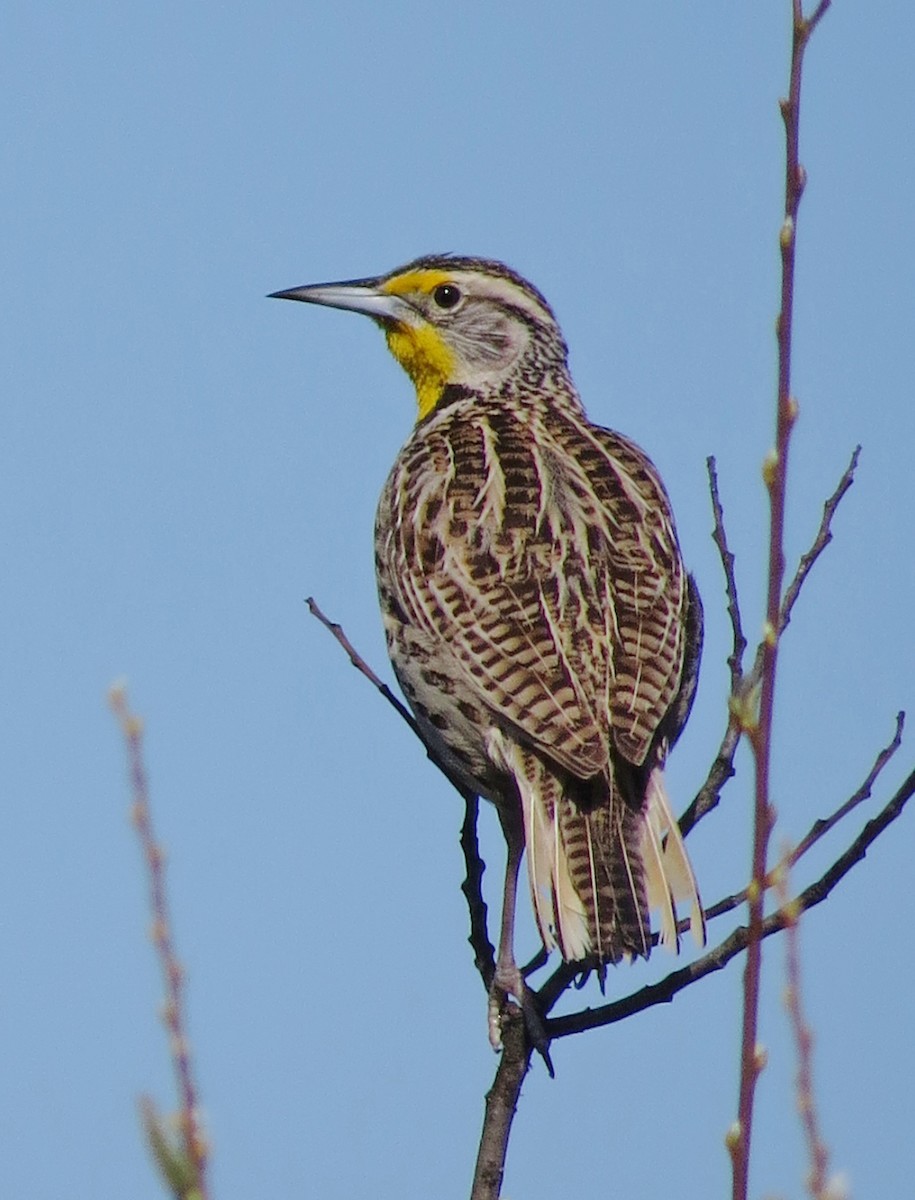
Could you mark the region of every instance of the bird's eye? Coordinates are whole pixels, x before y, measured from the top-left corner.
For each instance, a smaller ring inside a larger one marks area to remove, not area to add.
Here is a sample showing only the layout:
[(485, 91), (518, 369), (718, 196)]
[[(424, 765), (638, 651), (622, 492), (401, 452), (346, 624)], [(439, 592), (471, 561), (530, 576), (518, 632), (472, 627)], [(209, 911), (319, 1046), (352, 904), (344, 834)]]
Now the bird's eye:
[(443, 309), (450, 309), (455, 307), (461, 299), (462, 294), (459, 288), (452, 284), (442, 284), (435, 288), (433, 295), (433, 299), (438, 306)]

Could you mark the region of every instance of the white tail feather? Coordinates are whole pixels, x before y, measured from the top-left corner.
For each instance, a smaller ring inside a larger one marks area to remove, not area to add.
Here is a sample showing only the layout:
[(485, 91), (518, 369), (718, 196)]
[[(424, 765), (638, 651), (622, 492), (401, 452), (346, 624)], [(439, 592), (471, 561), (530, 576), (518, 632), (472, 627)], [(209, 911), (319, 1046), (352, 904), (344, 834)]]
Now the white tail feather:
[(540, 797), (527, 779), (521, 776), (518, 781), (522, 797), (528, 875), (532, 901), (538, 926), (546, 949), (551, 950), (556, 944), (555, 930), (558, 934), (560, 925), (554, 893), (551, 883), (554, 873), (552, 844), (555, 840), (555, 829), (550, 830), (550, 825)]
[(659, 911), (660, 918), (659, 944), (675, 953), (679, 952), (679, 940), (674, 900), (664, 867), (662, 838), (651, 816), (646, 814), (642, 844), (642, 851), (645, 870), (648, 904), (650, 909)]
[(690, 906), (690, 930), (699, 947), (705, 945), (705, 922), (697, 884), (677, 822), (673, 815), (665, 788), (662, 768), (655, 766), (649, 779), (643, 838), (643, 852), (646, 871), (649, 906), (661, 908), (661, 945), (677, 950), (676, 917), (672, 910), (674, 902), (687, 902)]
[(533, 907), (542, 939), (547, 951), (558, 945), (565, 960), (580, 960), (588, 957), (592, 950), (585, 907), (572, 883), (559, 828), (557, 805), (570, 802), (563, 798), (561, 784), (537, 758), (509, 739), (500, 736), (498, 747), (501, 758), (515, 779), (521, 796), (525, 833), (528, 874)]

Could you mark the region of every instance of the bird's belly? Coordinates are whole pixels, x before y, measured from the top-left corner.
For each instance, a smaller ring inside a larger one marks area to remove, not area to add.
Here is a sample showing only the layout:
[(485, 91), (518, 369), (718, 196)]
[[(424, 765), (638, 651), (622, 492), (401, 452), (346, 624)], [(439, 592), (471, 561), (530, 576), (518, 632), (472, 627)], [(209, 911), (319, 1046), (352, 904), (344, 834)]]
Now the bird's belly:
[(446, 645), (437, 644), (420, 632), (401, 625), (387, 626), (389, 654), (401, 688), (416, 717), (425, 743), (442, 764), (470, 790), (497, 803), (501, 802), (505, 792), (506, 779), (493, 763), (487, 751), (487, 733), (496, 726), (493, 715), (465, 685), (456, 660)]

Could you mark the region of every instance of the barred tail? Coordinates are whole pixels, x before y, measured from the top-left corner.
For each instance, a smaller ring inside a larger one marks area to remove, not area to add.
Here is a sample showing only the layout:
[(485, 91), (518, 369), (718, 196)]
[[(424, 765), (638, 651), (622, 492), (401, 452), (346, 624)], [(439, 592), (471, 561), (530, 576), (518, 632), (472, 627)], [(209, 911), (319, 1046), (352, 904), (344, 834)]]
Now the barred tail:
[(526, 840), (528, 875), (535, 914), (546, 949), (557, 946), (566, 961), (594, 960), (615, 963), (625, 957), (648, 954), (651, 947), (645, 874), (642, 862), (640, 842), (642, 819), (619, 801), (600, 804), (589, 810), (581, 809), (566, 793), (561, 779), (536, 756), (518, 747), (514, 756), (514, 773), (522, 802)]
[(651, 946), (646, 881), (640, 843), (641, 818), (612, 793), (593, 808), (584, 809), (568, 798), (564, 799), (560, 812), (561, 835), (575, 888), (584, 901), (589, 917), (590, 953), (600, 963), (613, 963), (639, 955), (647, 956)]
[(665, 791), (660, 767), (652, 771), (642, 812), (634, 811), (609, 784), (605, 798), (591, 805), (579, 804), (568, 795), (563, 780), (537, 755), (506, 738), (499, 738), (499, 757), (516, 782), (523, 812), (529, 885), (536, 919), (546, 950), (557, 947), (566, 961), (597, 960), (601, 965), (651, 953), (650, 909), (660, 909), (660, 943), (675, 952), (678, 948), (676, 902), (685, 901), (691, 905), (691, 927), (697, 942), (704, 943), (704, 922), (695, 878)]

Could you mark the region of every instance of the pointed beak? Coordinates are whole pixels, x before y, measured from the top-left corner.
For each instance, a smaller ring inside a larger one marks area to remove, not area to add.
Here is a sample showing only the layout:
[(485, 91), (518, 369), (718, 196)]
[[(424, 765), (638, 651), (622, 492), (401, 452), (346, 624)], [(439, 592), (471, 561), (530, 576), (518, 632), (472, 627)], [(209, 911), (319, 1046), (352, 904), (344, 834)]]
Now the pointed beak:
[(361, 281), (309, 285), (272, 293), (268, 298), (288, 299), (362, 313), (382, 323), (414, 323), (417, 315), (414, 309), (400, 297), (380, 290), (376, 281)]

